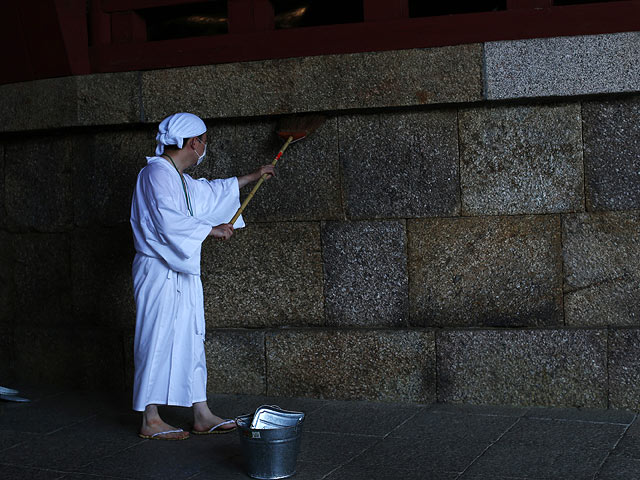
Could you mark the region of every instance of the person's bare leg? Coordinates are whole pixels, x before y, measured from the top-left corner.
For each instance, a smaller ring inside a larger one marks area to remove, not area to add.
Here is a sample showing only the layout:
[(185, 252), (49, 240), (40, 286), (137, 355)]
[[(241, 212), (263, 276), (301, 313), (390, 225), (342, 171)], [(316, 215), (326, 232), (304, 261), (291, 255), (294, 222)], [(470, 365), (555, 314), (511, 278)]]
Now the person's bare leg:
[[(179, 429), (164, 422), (161, 418), (158, 411), (157, 405), (147, 405), (147, 406), (142, 414), (142, 425), (139, 432), (144, 435), (152, 435), (156, 433), (173, 430), (177, 430)], [(178, 432), (161, 435), (164, 438), (170, 438), (181, 439), (189, 436), (189, 432)]]
[[(202, 432), (210, 429), (214, 426), (226, 420), (213, 414), (210, 410), (206, 401), (203, 402), (198, 402), (193, 404), (194, 420), (194, 430)], [(220, 427), (220, 430), (235, 429), (235, 424), (228, 424)]]

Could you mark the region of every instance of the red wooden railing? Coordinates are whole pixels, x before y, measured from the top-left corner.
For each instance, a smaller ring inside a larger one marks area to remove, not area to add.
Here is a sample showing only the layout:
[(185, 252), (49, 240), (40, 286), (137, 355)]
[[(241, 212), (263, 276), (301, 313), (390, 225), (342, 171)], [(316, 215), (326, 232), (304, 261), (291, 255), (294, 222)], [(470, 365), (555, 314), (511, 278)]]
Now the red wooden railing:
[(23, 0), (19, 2), (2, 2), (0, 19), (4, 24), (0, 36), (4, 41), (3, 58), (5, 67), (0, 76), (0, 83), (5, 83), (57, 76), (103, 72), (112, 72), (314, 55), (431, 47), (500, 40), (636, 31), (640, 30), (640, 0), (628, 0), (557, 6), (550, 0), (506, 0), (506, 10), (430, 17), (409, 18), (408, 0), (362, 0), (363, 21), (358, 23), (327, 25), (303, 28), (275, 29), (274, 12), (269, 0), (227, 0), (228, 30), (227, 34), (156, 41), (147, 41), (147, 27), (141, 11), (150, 8), (202, 3), (207, 0), (91, 0), (88, 13), (85, 0)]

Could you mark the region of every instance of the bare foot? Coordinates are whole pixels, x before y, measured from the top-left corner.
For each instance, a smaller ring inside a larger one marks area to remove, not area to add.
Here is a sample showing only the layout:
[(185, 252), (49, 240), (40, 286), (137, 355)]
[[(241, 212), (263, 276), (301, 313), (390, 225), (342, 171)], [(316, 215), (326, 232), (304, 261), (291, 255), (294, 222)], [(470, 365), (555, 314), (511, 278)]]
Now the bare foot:
[[(160, 439), (164, 439), (181, 440), (189, 437), (189, 433), (170, 425), (161, 420), (148, 420), (146, 423), (143, 419), (143, 424), (139, 433), (144, 436), (152, 436), (161, 432), (172, 432), (170, 433), (164, 433), (160, 435), (157, 435), (153, 438)], [(176, 432), (176, 430), (181, 430), (181, 431)]]
[[(215, 415), (210, 411), (206, 402), (200, 402), (195, 404), (194, 405), (194, 421), (193, 430), (197, 432), (202, 432), (210, 430), (213, 427), (227, 420)], [(229, 423), (219, 427), (219, 430), (231, 430), (236, 428), (235, 423)]]
[[(165, 423), (159, 415), (158, 410), (156, 405), (147, 405), (142, 415), (142, 424), (139, 433), (139, 435), (144, 437), (165, 440), (182, 440), (189, 437), (189, 433)], [(166, 433), (159, 434), (162, 432), (168, 432)]]

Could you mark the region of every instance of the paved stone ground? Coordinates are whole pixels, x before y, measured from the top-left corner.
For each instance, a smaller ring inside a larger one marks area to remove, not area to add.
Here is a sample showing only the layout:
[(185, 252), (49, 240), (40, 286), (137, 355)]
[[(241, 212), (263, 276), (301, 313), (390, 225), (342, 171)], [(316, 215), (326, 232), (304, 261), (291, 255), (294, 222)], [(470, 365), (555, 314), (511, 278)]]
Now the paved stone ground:
[[(284, 408), (307, 412), (296, 479), (356, 480), (365, 479), (449, 480), (564, 479), (640, 479), (640, 425), (635, 414), (627, 411), (542, 408), (488, 407), (444, 405), (418, 405), (230, 395), (212, 395), (209, 402), (214, 412), (229, 417), (251, 412), (262, 404), (277, 404)], [(176, 479), (193, 480), (250, 478), (244, 474), (238, 433), (216, 436), (192, 437), (179, 443), (142, 440), (135, 435), (140, 417), (129, 409), (129, 396), (24, 388), (20, 391), (34, 401), (27, 404), (0, 402), (0, 479), (72, 479), (76, 480), (125, 479)], [(190, 427), (189, 409), (169, 408), (164, 411), (167, 420), (184, 428)]]

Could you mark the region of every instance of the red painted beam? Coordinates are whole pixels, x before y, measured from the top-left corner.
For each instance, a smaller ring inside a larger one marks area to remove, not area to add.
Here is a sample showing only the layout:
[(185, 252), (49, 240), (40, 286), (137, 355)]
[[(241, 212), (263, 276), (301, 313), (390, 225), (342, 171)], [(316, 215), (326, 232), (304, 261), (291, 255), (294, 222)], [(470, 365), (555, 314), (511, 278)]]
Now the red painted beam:
[(507, 0), (507, 9), (525, 9), (544, 8), (548, 8), (553, 6), (553, 0)]
[(101, 10), (108, 13), (123, 11), (130, 11), (151, 8), (170, 6), (199, 3), (205, 3), (211, 0), (92, 0), (95, 2), (99, 2)]
[(86, 0), (55, 0), (55, 5), (57, 13), (58, 25), (63, 38), (65, 52), (70, 73), (74, 75), (85, 74), (90, 73), (89, 52), (89, 45), (87, 23)]
[(364, 0), (363, 6), (364, 8), (364, 18), (365, 22), (378, 21), (387, 21), (393, 19), (408, 18), (409, 14), (408, 4), (408, 0)]
[(433, 47), (490, 41), (620, 32), (625, 31), (640, 31), (640, 0), (536, 9), (517, 9), (505, 11), (455, 15), (389, 21), (325, 26), (242, 34), (234, 34), (143, 43), (127, 45), (98, 46), (91, 49), (92, 65), (96, 71), (108, 72), (244, 61), (328, 54)]
[(21, 19), (20, 10), (17, 2), (5, 2), (0, 8), (0, 16), (2, 23), (0, 30), (0, 41), (3, 46), (0, 60), (4, 66), (0, 78), (0, 83), (12, 83), (34, 79), (35, 73), (27, 45), (27, 39), (28, 31), (23, 24)]
[(274, 30), (274, 10), (269, 0), (228, 0), (228, 21), (229, 33), (234, 34), (240, 34), (264, 31)]

